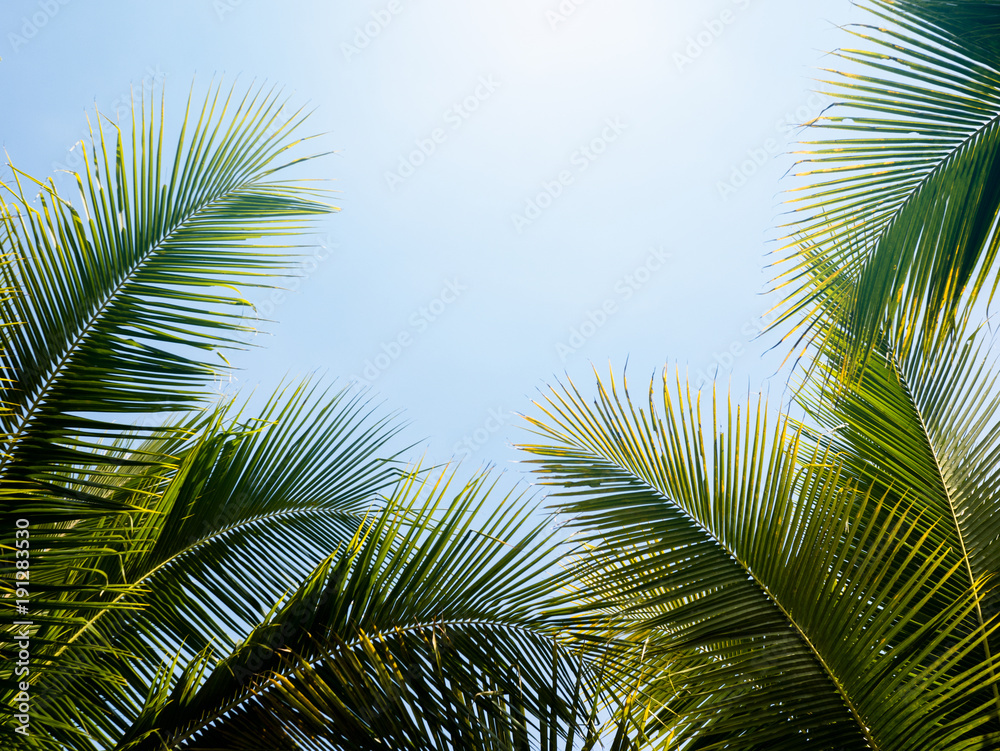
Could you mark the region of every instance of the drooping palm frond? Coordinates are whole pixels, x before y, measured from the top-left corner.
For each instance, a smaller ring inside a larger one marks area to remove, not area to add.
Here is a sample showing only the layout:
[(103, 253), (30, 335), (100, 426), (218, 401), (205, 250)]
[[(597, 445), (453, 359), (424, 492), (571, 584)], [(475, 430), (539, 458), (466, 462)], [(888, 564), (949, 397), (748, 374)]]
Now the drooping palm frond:
[(533, 521), (523, 497), (489, 498), (494, 485), (482, 476), (453, 492), (451, 474), (407, 476), (355, 538), (325, 561), (262, 625), (206, 673), (200, 684), (155, 693), (118, 749), (160, 749), (253, 748), (255, 729), (275, 749), (392, 749), (437, 747), (516, 750), (531, 747), (573, 748), (596, 740), (588, 669), (559, 638), (560, 617), (553, 609), (566, 600), (562, 576), (552, 576), (553, 532)]
[[(541, 407), (545, 416), (531, 421), (544, 442), (526, 446), (541, 482), (556, 487), (554, 502), (590, 549), (574, 566), (590, 604), (596, 636), (624, 640), (619, 663), (626, 674), (642, 678), (644, 698), (656, 712), (646, 732), (672, 732), (676, 749), (983, 749), (992, 707), (993, 663), (982, 659), (984, 635), (975, 615), (984, 582), (969, 587), (960, 566), (924, 520), (918, 504), (857, 486), (833, 453), (803, 443), (800, 425), (781, 415), (772, 426), (762, 401), (746, 410), (713, 402), (710, 419), (704, 421), (699, 401), (679, 382), (671, 389), (665, 375), (662, 389), (653, 384), (643, 408), (601, 383), (592, 405), (573, 386), (551, 393)], [(940, 590), (955, 594), (943, 608), (928, 607)]]
[[(839, 136), (803, 143), (799, 174), (808, 184), (792, 193), (793, 218), (787, 226), (794, 240), (777, 281), (785, 296), (780, 324), (790, 321), (807, 338), (842, 274), (855, 280), (838, 291), (849, 296), (842, 302), (853, 335), (852, 358), (863, 356), (879, 337), (886, 318), (896, 321), (892, 337), (902, 343), (918, 334), (926, 355), (959, 327), (982, 290), (994, 294), (1000, 236), (996, 226), (1000, 211), (1000, 57), (995, 39), (1000, 38), (1000, 6), (993, 0), (872, 0), (866, 4), (885, 26), (862, 26), (853, 32), (866, 46), (861, 49), (841, 49), (833, 53), (848, 64), (846, 71), (828, 70), (836, 77), (824, 82), (837, 98), (837, 104), (810, 125)], [(819, 249), (826, 272), (817, 276), (813, 253)]]
[[(6, 526), (12, 503), (35, 524), (76, 520), (88, 512), (121, 511), (107, 494), (89, 491), (80, 476), (87, 464), (116, 461), (102, 453), (102, 441), (124, 438), (129, 431), (109, 418), (189, 409), (205, 398), (199, 389), (217, 372), (211, 357), (234, 344), (245, 299), (237, 287), (268, 284), (268, 278), (289, 270), (288, 245), (261, 244), (261, 238), (286, 236), (306, 230), (310, 219), (331, 211), (322, 192), (297, 182), (278, 179), (281, 171), (303, 159), (289, 157), (290, 138), (302, 119), (271, 90), (225, 91), (216, 86), (199, 111), (189, 106), (174, 150), (164, 144), (164, 114), (152, 99), (139, 102), (124, 130), (99, 115), (85, 154), (86, 172), (74, 175), (78, 194), (71, 198), (15, 169), (13, 182), (0, 188), (10, 199), (0, 198), (0, 240), (13, 261), (4, 267), (3, 283), (16, 293), (0, 302), (0, 320), (9, 325), (0, 355), (0, 472), (6, 493), (21, 493), (6, 502), (0, 516)], [(61, 490), (71, 481), (83, 488), (69, 495)], [(103, 476), (98, 471), (87, 482), (100, 488)], [(48, 502), (52, 493), (62, 498), (61, 505)]]

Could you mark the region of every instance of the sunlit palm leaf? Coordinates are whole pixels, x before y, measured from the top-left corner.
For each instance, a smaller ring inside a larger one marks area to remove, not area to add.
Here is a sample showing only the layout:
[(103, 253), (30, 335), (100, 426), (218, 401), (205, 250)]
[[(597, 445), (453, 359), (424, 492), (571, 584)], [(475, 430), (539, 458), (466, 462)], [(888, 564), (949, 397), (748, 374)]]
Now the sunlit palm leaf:
[[(542, 482), (558, 487), (557, 506), (591, 549), (574, 568), (592, 605), (596, 633), (631, 640), (633, 659), (620, 661), (624, 670), (646, 677), (645, 695), (658, 710), (648, 732), (671, 729), (680, 748), (777, 749), (923, 749), (980, 748), (992, 702), (979, 691), (993, 679), (989, 663), (981, 661), (983, 635), (976, 627), (976, 592), (964, 583), (959, 561), (949, 566), (949, 550), (932, 538), (913, 505), (852, 488), (832, 454), (803, 448), (799, 428), (783, 416), (771, 427), (761, 402), (747, 411), (713, 407), (709, 424), (692, 395), (669, 387), (665, 377), (662, 389), (651, 386), (647, 412), (602, 384), (592, 406), (573, 388), (551, 393), (543, 407), (546, 417), (532, 422), (546, 442), (527, 446)], [(940, 589), (958, 592), (945, 609), (928, 609), (926, 603)]]
[(259, 89), (241, 93), (215, 88), (200, 111), (188, 112), (174, 151), (164, 148), (163, 117), (151, 100), (138, 103), (126, 131), (98, 116), (82, 174), (75, 175), (77, 194), (72, 199), (16, 170), (14, 184), (4, 186), (12, 201), (0, 201), (3, 247), (15, 259), (5, 269), (5, 282), (19, 293), (0, 303), (0, 318), (19, 324), (9, 329), (0, 358), (0, 399), (8, 409), (0, 418), (0, 469), (6, 489), (22, 490), (18, 513), (30, 515), (34, 523), (74, 519), (87, 511), (115, 509), (106, 495), (79, 492), (54, 508), (45, 498), (92, 461), (102, 439), (123, 437), (122, 425), (101, 417), (184, 410), (205, 399), (200, 389), (217, 371), (209, 355), (235, 343), (245, 299), (236, 287), (267, 284), (269, 277), (290, 267), (289, 245), (260, 244), (261, 237), (287, 236), (307, 229), (309, 219), (333, 210), (316, 190), (277, 178), (280, 171), (301, 160), (288, 158), (289, 135), (299, 123), (298, 113), (289, 113), (275, 92)]

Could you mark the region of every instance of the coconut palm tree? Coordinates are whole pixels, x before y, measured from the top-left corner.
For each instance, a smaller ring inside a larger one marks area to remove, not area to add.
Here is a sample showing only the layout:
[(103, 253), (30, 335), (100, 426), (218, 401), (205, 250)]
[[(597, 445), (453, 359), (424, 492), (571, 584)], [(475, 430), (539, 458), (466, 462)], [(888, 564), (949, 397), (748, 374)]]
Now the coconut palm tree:
[(327, 192), (284, 176), (314, 155), (292, 157), (302, 116), (271, 90), (226, 91), (219, 86), (200, 107), (189, 104), (174, 149), (166, 145), (163, 106), (145, 98), (124, 125), (99, 117), (71, 195), (12, 168), (0, 209), (3, 286), (0, 367), (0, 525), (5, 559), (13, 561), (18, 578), (5, 579), (3, 704), (22, 716), (2, 725), (4, 748), (113, 749), (525, 748), (530, 739), (546, 748), (594, 740), (589, 666), (569, 653), (557, 629), (563, 582), (548, 570), (559, 545), (523, 496), (498, 494), (487, 475), (460, 482), (450, 470), (404, 466), (389, 445), (397, 430), (392, 417), (380, 417), (362, 394), (307, 383), (284, 387), (253, 414), (244, 402), (210, 400), (207, 386), (218, 370), (213, 362), (248, 332), (242, 288), (272, 284), (275, 276), (295, 273), (294, 238), (332, 210)]
[(791, 330), (800, 359), (789, 408), (770, 410), (763, 397), (735, 405), (732, 395), (694, 394), (678, 374), (650, 384), (647, 397), (633, 401), (624, 383), (599, 379), (593, 400), (569, 383), (551, 390), (532, 421), (539, 439), (527, 446), (539, 475), (588, 548), (576, 561), (593, 636), (615, 645), (618, 683), (638, 686), (651, 712), (643, 730), (651, 747), (686, 749), (991, 749), (1000, 747), (999, 582), (1000, 558), (1000, 391), (983, 293), (996, 290), (1000, 180), (1000, 3), (876, 0), (868, 5), (885, 26), (854, 29), (867, 47), (836, 52), (851, 65), (829, 82), (842, 100), (812, 125), (851, 134), (805, 144), (803, 186), (793, 194), (790, 244), (776, 285), (785, 293), (779, 325)]

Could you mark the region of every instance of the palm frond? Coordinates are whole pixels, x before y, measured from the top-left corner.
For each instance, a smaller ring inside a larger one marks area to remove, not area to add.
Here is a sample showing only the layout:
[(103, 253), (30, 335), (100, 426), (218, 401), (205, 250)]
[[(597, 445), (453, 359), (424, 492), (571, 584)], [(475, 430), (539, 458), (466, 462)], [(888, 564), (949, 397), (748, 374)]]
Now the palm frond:
[[(827, 70), (835, 78), (824, 81), (838, 101), (827, 114), (810, 123), (813, 129), (839, 134), (828, 139), (803, 142), (799, 174), (809, 184), (792, 192), (793, 217), (788, 226), (793, 242), (776, 282), (785, 295), (783, 314), (775, 325), (790, 322), (806, 336), (825, 302), (835, 293), (848, 295), (841, 303), (854, 335), (852, 357), (867, 355), (887, 318), (896, 321), (892, 337), (902, 343), (917, 335), (926, 354), (960, 327), (981, 291), (993, 293), (1000, 236), (995, 229), (1000, 211), (1000, 67), (995, 40), (1000, 30), (1000, 13), (995, 1), (873, 0), (866, 5), (885, 25), (857, 27), (852, 33), (866, 45), (860, 49), (841, 49), (833, 53), (848, 65), (845, 70)], [(821, 252), (825, 273), (815, 274), (815, 251)], [(856, 282), (835, 290), (837, 278), (847, 274)]]
[[(106, 442), (131, 435), (123, 425), (107, 418), (187, 410), (206, 398), (198, 389), (217, 373), (210, 356), (237, 343), (235, 335), (246, 329), (240, 314), (247, 301), (237, 287), (269, 284), (269, 277), (289, 271), (291, 244), (261, 244), (262, 237), (285, 237), (307, 229), (309, 220), (332, 211), (321, 191), (279, 177), (279, 173), (303, 159), (289, 158), (290, 135), (302, 121), (273, 90), (224, 91), (220, 85), (212, 91), (199, 111), (188, 108), (174, 151), (165, 148), (163, 105), (142, 99), (125, 129), (98, 115), (82, 174), (74, 174), (78, 195), (72, 200), (58, 192), (53, 181), (44, 184), (14, 169), (14, 183), (0, 186), (11, 198), (0, 202), (3, 249), (13, 260), (3, 268), (3, 283), (18, 292), (0, 303), (0, 319), (11, 324), (0, 355), (0, 470), (6, 491), (19, 490), (18, 509), (38, 524), (80, 518), (87, 512), (121, 511), (107, 495), (86, 490), (60, 496), (61, 487), (78, 478), (86, 465), (114, 462), (102, 452)], [(89, 481), (99, 487), (103, 476), (98, 470)], [(52, 494), (63, 498), (63, 504), (50, 504)]]

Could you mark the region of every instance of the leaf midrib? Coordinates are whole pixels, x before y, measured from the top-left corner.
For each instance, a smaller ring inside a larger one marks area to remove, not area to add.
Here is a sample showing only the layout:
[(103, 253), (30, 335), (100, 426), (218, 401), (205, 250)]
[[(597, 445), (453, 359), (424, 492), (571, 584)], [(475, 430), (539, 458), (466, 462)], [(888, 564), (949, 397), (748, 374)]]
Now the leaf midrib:
[(141, 255), (107, 294), (97, 307), (81, 323), (77, 332), (66, 345), (50, 373), (36, 390), (31, 402), (17, 421), (15, 429), (6, 434), (8, 450), (0, 452), (0, 474), (16, 462), (16, 445), (26, 432), (31, 420), (41, 409), (47, 395), (69, 361), (76, 352), (83, 340), (91, 334), (100, 319), (117, 297), (122, 289), (133, 280), (135, 276), (154, 254), (161, 250), (165, 243), (201, 212), (206, 210), (218, 201), (252, 185), (259, 175), (237, 184), (209, 197), (179, 218), (174, 225)]
[[(908, 380), (900, 367), (894, 350), (890, 350), (888, 358), (906, 400), (919, 426), (928, 453), (932, 460), (936, 478), (944, 495), (960, 548), (961, 559), (968, 578), (970, 590), (975, 594), (975, 610), (979, 627), (984, 636), (983, 644), (987, 662), (992, 665), (993, 659), (987, 636), (986, 624), (981, 606), (979, 587), (972, 568), (971, 556), (968, 551), (963, 530), (960, 524), (952, 490), (947, 481), (942, 464), (922, 412), (909, 386)], [(991, 682), (994, 699), (1000, 716), (1000, 691), (995, 680)]]
[(872, 736), (859, 711), (848, 693), (818, 649), (792, 615), (782, 604), (780, 600), (746, 563), (701, 520), (667, 495), (646, 478), (635, 473), (627, 466), (590, 449), (582, 447), (595, 458), (607, 461), (647, 487), (651, 491), (678, 509), (711, 539), (723, 551), (729, 556), (758, 587), (771, 602), (775, 605), (808, 648), (827, 676), (848, 708), (858, 728), (873, 751), (878, 751), (881, 747)]

